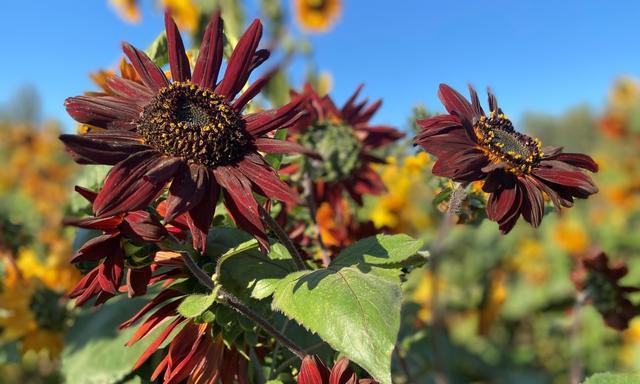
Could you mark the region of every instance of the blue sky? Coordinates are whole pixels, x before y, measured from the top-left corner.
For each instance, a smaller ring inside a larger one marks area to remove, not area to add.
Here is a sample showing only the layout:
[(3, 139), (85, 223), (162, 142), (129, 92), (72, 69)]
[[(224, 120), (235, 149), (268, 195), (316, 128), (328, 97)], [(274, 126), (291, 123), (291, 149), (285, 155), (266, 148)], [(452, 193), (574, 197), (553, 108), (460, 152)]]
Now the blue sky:
[[(335, 99), (342, 102), (360, 82), (366, 82), (365, 93), (373, 98), (384, 97), (384, 104), (375, 121), (403, 125), (413, 105), (423, 103), (431, 110), (442, 110), (436, 96), (438, 83), (445, 82), (460, 89), (471, 83), (481, 90), (490, 85), (498, 96), (504, 110), (517, 121), (527, 111), (558, 113), (580, 103), (602, 106), (612, 81), (621, 74), (637, 75), (640, 71), (640, 2), (582, 1), (562, 1), (464, 0), (453, 2), (416, 0), (386, 1), (344, 0), (345, 4), (341, 20), (329, 34), (311, 36), (319, 67), (333, 74)], [(69, 0), (45, 1), (23, 0), (4, 3), (0, 32), (4, 57), (0, 62), (0, 103), (25, 84), (35, 85), (42, 98), (45, 116), (62, 119), (67, 129), (71, 129), (71, 120), (67, 118), (62, 106), (64, 98), (94, 88), (86, 74), (99, 68), (113, 66), (120, 57), (120, 42), (124, 40), (145, 48), (162, 28), (161, 14), (149, 0), (144, 1), (144, 20), (139, 26), (122, 22), (109, 8), (106, 0)], [(253, 9), (258, 0), (244, 1)], [(295, 76), (300, 66), (293, 66)]]

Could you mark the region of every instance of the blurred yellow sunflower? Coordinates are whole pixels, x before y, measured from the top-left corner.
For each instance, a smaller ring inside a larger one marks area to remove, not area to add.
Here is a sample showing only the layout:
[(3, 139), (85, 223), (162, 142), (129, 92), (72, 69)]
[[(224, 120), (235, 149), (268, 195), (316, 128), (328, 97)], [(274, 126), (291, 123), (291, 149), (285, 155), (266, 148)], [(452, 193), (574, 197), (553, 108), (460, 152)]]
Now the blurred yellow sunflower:
[(41, 262), (34, 251), (29, 248), (20, 250), (16, 263), (7, 254), (3, 254), (2, 259), (5, 265), (3, 278), (0, 284), (0, 342), (11, 342), (18, 341), (22, 352), (33, 351), (47, 351), (52, 358), (57, 358), (62, 351), (63, 343), (63, 332), (66, 322), (67, 314), (63, 292), (71, 287), (77, 279), (77, 272), (60, 258), (56, 256), (48, 257), (45, 262)]
[[(185, 29), (191, 32), (195, 31), (198, 26), (200, 11), (192, 0), (158, 0), (158, 4), (161, 8), (169, 11), (172, 15), (178, 25), (181, 29)], [(130, 23), (138, 23), (141, 19), (140, 5), (138, 0), (109, 0), (110, 5), (114, 8), (120, 17), (124, 20)]]
[(435, 276), (430, 272), (425, 272), (422, 276), (413, 294), (413, 300), (420, 305), (417, 315), (417, 320), (425, 324), (427, 324), (431, 322), (433, 318), (432, 306), (433, 302), (434, 291), (442, 292), (446, 285), (445, 281), (442, 276)]
[(579, 255), (586, 251), (590, 245), (588, 235), (582, 223), (576, 220), (566, 217), (559, 221), (554, 232), (554, 240), (558, 247), (572, 255)]
[(137, 0), (110, 0), (109, 3), (116, 11), (121, 18), (130, 23), (137, 23), (140, 21), (141, 17), (139, 6)]
[(342, 6), (341, 0), (295, 0), (295, 12), (298, 23), (303, 29), (314, 32), (326, 32), (336, 22), (340, 15)]
[(387, 158), (387, 164), (382, 168), (380, 176), (388, 191), (378, 199), (371, 212), (371, 219), (377, 228), (386, 228), (392, 232), (398, 233), (403, 232), (413, 233), (427, 228), (430, 223), (430, 219), (426, 212), (415, 205), (415, 201), (419, 201), (417, 197), (425, 192), (420, 189), (420, 184), (424, 185), (424, 176), (429, 164), (429, 157), (424, 151), (412, 156), (408, 156), (401, 162), (392, 157)]
[(496, 269), (491, 274), (490, 281), (482, 301), (479, 313), (478, 324), (478, 334), (483, 335), (487, 335), (491, 327), (499, 316), (502, 307), (507, 297), (507, 292), (506, 279), (507, 275), (505, 271), (501, 269)]

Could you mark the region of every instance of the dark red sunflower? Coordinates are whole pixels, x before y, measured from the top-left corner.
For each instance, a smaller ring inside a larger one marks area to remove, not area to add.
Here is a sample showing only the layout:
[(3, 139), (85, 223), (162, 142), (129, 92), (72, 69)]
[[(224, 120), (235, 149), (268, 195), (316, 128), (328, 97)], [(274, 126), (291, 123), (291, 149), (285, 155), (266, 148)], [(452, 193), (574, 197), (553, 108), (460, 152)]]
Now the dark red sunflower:
[[(101, 305), (120, 291), (125, 291), (132, 297), (146, 294), (148, 285), (179, 275), (181, 271), (181, 265), (164, 260), (160, 261), (155, 260), (155, 251), (147, 248), (165, 238), (169, 230), (177, 234), (178, 229), (172, 226), (165, 228), (155, 216), (145, 210), (140, 210), (111, 216), (64, 220), (66, 224), (86, 229), (102, 231), (102, 235), (92, 238), (80, 247), (71, 261), (73, 263), (99, 263), (79, 281), (74, 289), (69, 293), (69, 297), (76, 299), (76, 305), (80, 306), (95, 297), (95, 305)], [(96, 193), (76, 186), (76, 190), (92, 203), (96, 197)], [(121, 287), (123, 279), (125, 284)]]
[(298, 200), (296, 196), (258, 152), (278, 153), (304, 151), (298, 144), (265, 137), (268, 132), (293, 125), (301, 116), (300, 108), (303, 100), (299, 99), (280, 108), (247, 115), (242, 114), (245, 105), (260, 92), (269, 79), (268, 74), (256, 80), (245, 92), (241, 92), (252, 71), (268, 58), (269, 51), (257, 48), (263, 29), (259, 20), (255, 20), (241, 38), (229, 59), (223, 79), (217, 80), (223, 57), (223, 22), (218, 11), (207, 27), (192, 74), (178, 29), (169, 15), (165, 15), (171, 82), (145, 53), (125, 43), (122, 48), (140, 78), (139, 82), (116, 76), (109, 77), (105, 83), (113, 95), (80, 96), (67, 99), (65, 105), (69, 114), (79, 122), (104, 129), (83, 135), (62, 135), (61, 140), (78, 163), (114, 165), (93, 205), (95, 216), (102, 217), (143, 209), (157, 198), (170, 182), (165, 219), (168, 223), (185, 212), (195, 248), (204, 250), (208, 231), (220, 193), (231, 216), (238, 225), (256, 237), (265, 249), (268, 243), (253, 192), (292, 204)]
[(475, 90), (470, 86), (471, 103), (447, 85), (441, 84), (438, 94), (448, 113), (417, 121), (422, 130), (413, 141), (437, 158), (432, 171), (434, 175), (446, 177), (464, 183), (482, 180), (484, 191), (490, 194), (486, 210), (489, 219), (498, 222), (501, 232), (508, 233), (521, 216), (534, 227), (540, 225), (544, 212), (544, 197), (548, 197), (557, 209), (573, 206), (574, 198), (585, 198), (599, 191), (592, 180), (584, 171), (597, 172), (599, 167), (588, 155), (574, 153), (563, 153), (561, 147), (543, 147), (539, 140), (518, 132), (500, 108), (494, 95), (488, 91), (490, 114), (485, 115)]
[(329, 370), (321, 360), (316, 356), (308, 355), (303, 359), (297, 379), (297, 384), (373, 384), (378, 383), (371, 379), (358, 379), (356, 374), (349, 367), (349, 360), (343, 357)]
[[(302, 95), (306, 100), (307, 115), (291, 129), (292, 139), (321, 156), (322, 160), (309, 158), (304, 166), (304, 171), (309, 173), (314, 182), (317, 203), (328, 202), (335, 212), (339, 212), (344, 191), (348, 193), (357, 204), (362, 204), (362, 196), (366, 194), (375, 195), (382, 193), (385, 189), (383, 182), (371, 165), (375, 163), (384, 163), (384, 160), (376, 156), (373, 152), (403, 137), (403, 133), (392, 127), (383, 125), (370, 125), (369, 121), (382, 104), (381, 99), (369, 105), (367, 100), (355, 102), (363, 86), (361, 85), (347, 101), (342, 108), (338, 108), (329, 96), (320, 97), (310, 85), (306, 83), (303, 94), (294, 94), (298, 99)], [(296, 168), (289, 168), (287, 172), (296, 172)]]
[(602, 316), (608, 326), (617, 330), (623, 330), (628, 328), (630, 320), (638, 314), (638, 310), (628, 298), (628, 294), (640, 291), (639, 288), (621, 285), (620, 281), (628, 272), (628, 268), (622, 260), (611, 264), (605, 252), (598, 251), (580, 260), (578, 267), (572, 274), (571, 278), (579, 291), (585, 293), (587, 302), (593, 305)]
[(164, 349), (164, 356), (151, 375), (151, 381), (155, 381), (160, 378), (163, 384), (174, 384), (183, 383), (187, 378), (190, 384), (206, 384), (219, 382), (223, 384), (248, 383), (247, 372), (247, 361), (235, 347), (227, 347), (222, 337), (214, 334), (211, 324), (205, 322), (197, 323), (180, 315), (177, 311), (178, 306), (187, 295), (179, 290), (168, 288), (161, 292), (130, 319), (120, 325), (121, 329), (131, 327), (146, 315), (151, 313), (141, 324), (126, 345), (131, 346), (164, 324), (164, 328), (138, 359), (134, 365), (133, 370), (137, 369), (150, 359), (152, 355), (160, 349), (176, 330), (178, 331)]

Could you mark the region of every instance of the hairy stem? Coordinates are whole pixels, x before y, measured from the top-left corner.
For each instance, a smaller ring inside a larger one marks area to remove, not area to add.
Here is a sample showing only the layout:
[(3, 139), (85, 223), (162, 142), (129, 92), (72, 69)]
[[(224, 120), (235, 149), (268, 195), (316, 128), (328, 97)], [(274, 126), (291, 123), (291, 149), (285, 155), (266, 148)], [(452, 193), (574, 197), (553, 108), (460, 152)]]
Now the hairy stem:
[(262, 220), (264, 222), (269, 226), (276, 236), (282, 243), (287, 249), (291, 255), (296, 266), (298, 270), (303, 270), (307, 269), (306, 265), (303, 258), (285, 231), (271, 216), (262, 206), (258, 204), (259, 213)]

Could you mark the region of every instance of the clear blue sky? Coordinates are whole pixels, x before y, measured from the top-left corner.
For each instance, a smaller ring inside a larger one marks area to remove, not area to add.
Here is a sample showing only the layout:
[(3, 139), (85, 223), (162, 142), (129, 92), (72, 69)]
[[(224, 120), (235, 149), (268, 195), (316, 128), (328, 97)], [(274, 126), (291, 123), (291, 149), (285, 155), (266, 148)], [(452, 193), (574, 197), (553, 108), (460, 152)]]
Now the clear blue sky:
[[(367, 82), (366, 94), (372, 97), (384, 97), (384, 106), (375, 121), (403, 125), (413, 104), (422, 103), (432, 110), (443, 110), (436, 98), (437, 85), (443, 81), (461, 89), (469, 82), (482, 89), (489, 85), (495, 90), (505, 111), (517, 120), (527, 111), (559, 113), (571, 106), (585, 102), (597, 107), (602, 105), (612, 81), (620, 74), (640, 74), (640, 2), (538, 0), (534, 1), (497, 0), (493, 1), (463, 0), (454, 2), (417, 0), (385, 1), (343, 0), (345, 4), (341, 20), (330, 34), (312, 36), (319, 67), (333, 72), (335, 98), (342, 102), (358, 83)], [(3, 3), (0, 27), (3, 54), (0, 63), (0, 102), (4, 102), (20, 85), (29, 84), (36, 86), (42, 97), (45, 116), (61, 118), (69, 129), (72, 123), (66, 116), (62, 105), (64, 98), (93, 88), (86, 74), (97, 69), (114, 65), (120, 56), (120, 42), (124, 40), (145, 48), (162, 28), (161, 12), (154, 10), (151, 0), (145, 0), (144, 19), (140, 25), (129, 25), (119, 19), (108, 7), (106, 0), (68, 0), (46, 1), (22, 0)], [(244, 1), (254, 8), (259, 0)]]

